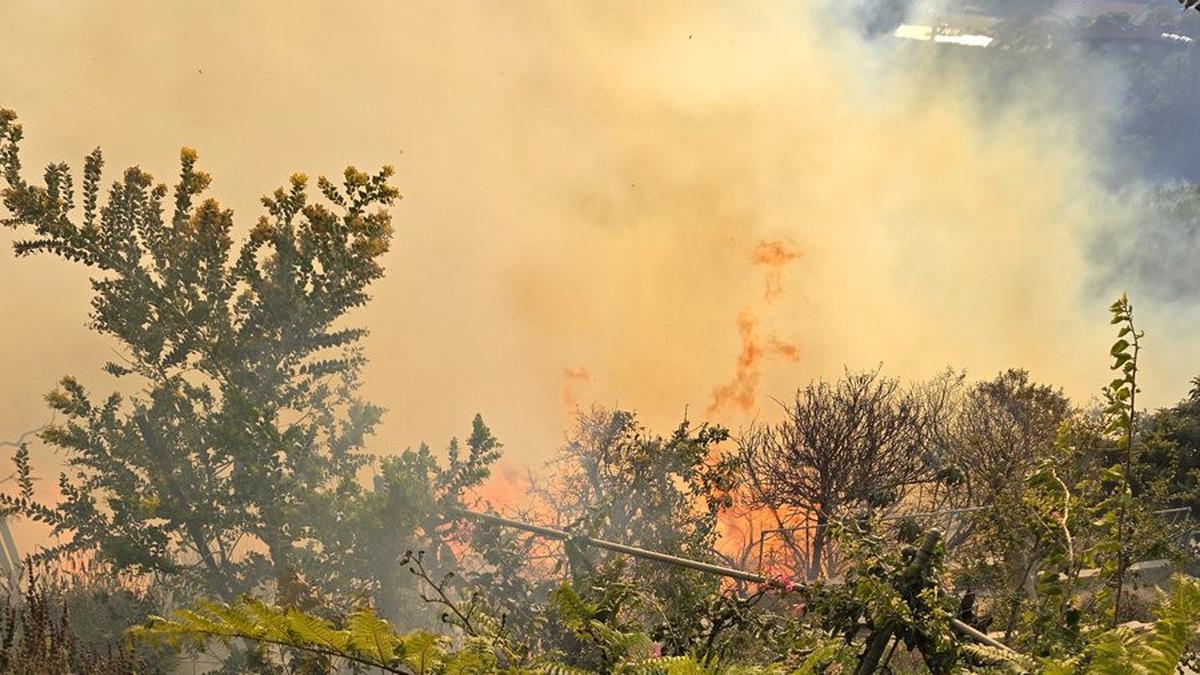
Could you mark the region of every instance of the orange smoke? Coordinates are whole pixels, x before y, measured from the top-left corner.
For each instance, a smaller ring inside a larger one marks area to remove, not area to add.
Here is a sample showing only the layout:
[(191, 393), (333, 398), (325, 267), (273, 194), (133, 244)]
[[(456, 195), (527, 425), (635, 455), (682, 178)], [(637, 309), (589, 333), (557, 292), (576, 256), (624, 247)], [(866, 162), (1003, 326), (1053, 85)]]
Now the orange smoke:
[(774, 357), (786, 362), (796, 362), (799, 358), (799, 347), (774, 335), (761, 336), (759, 313), (769, 307), (783, 293), (783, 269), (800, 256), (800, 252), (791, 244), (780, 241), (761, 242), (753, 249), (750, 259), (754, 264), (766, 267), (762, 306), (744, 308), (738, 313), (737, 324), (741, 340), (741, 348), (735, 364), (735, 374), (732, 380), (714, 389), (712, 400), (706, 412), (711, 417), (732, 409), (751, 411), (756, 403), (762, 375), (762, 365), (765, 358)]

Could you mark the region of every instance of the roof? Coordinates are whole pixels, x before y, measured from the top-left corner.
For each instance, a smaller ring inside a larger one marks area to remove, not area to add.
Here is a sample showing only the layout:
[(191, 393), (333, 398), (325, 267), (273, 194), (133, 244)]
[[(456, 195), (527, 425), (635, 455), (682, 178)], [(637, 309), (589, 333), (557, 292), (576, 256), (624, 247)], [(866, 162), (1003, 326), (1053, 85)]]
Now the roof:
[(1028, 51), (1050, 49), (1073, 42), (1110, 45), (1117, 44), (1179, 48), (1193, 44), (1200, 36), (1200, 14), (1183, 11), (1175, 0), (1049, 0), (1018, 2), (1011, 0), (952, 0), (938, 9), (918, 12), (919, 18), (898, 27), (894, 33), (895, 37), (974, 47), (1009, 49)]

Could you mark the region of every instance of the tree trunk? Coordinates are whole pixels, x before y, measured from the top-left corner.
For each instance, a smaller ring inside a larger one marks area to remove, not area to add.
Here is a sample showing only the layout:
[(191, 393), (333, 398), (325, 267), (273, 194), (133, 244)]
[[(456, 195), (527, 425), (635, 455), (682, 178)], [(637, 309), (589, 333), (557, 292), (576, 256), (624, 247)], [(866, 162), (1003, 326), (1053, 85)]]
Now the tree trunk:
[(823, 570), (824, 557), (827, 540), (827, 534), (829, 519), (826, 509), (820, 508), (817, 512), (816, 530), (812, 540), (810, 555), (810, 568), (808, 572), (808, 579), (813, 580), (820, 578)]
[(215, 592), (228, 603), (234, 599), (234, 594), (230, 586), (230, 579), (224, 566), (228, 561), (223, 559), (219, 564), (214, 557), (196, 509), (172, 476), (173, 458), (156, 433), (154, 425), (144, 414), (134, 418), (140, 434), (148, 450), (160, 464), (160, 474), (149, 476), (156, 488), (175, 502), (182, 514), (180, 521), (187, 536), (200, 557)]

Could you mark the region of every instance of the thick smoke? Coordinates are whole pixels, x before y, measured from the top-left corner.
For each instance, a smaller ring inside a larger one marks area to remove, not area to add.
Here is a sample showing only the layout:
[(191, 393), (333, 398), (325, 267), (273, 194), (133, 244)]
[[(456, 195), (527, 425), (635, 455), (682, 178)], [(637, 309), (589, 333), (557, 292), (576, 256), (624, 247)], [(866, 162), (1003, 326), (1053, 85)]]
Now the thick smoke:
[(1117, 285), (1123, 282), (1134, 296), (1144, 298), (1167, 308), (1173, 308), (1187, 317), (1194, 317), (1196, 307), (1200, 302), (1200, 189), (1193, 185), (1168, 186), (1141, 197), (1148, 218), (1131, 226), (1116, 224), (1097, 233), (1090, 243), (1089, 251), (1097, 262), (1096, 281), (1100, 287)]
[[(1128, 200), (1115, 129), (1120, 121), (1120, 74), (1078, 52), (988, 61), (983, 49), (957, 53), (860, 38), (858, 32), (827, 21), (834, 9), (780, 16), (733, 16), (720, 13), (671, 13), (664, 32), (627, 18), (621, 29), (641, 38), (616, 49), (593, 15), (557, 17), (575, 30), (572, 44), (593, 73), (589, 130), (553, 131), (560, 137), (595, 138), (599, 146), (572, 146), (573, 153), (604, 153), (578, 178), (565, 177), (563, 217), (587, 237), (566, 237), (517, 273), (529, 327), (542, 330), (552, 344), (577, 347), (576, 361), (588, 363), (597, 387), (613, 398), (677, 414), (679, 400), (695, 402), (722, 367), (741, 373), (756, 342), (743, 308), (754, 293), (754, 270), (742, 261), (759, 241), (784, 239), (805, 252), (788, 270), (786, 287), (763, 320), (800, 355), (794, 363), (781, 358), (761, 377), (760, 390), (777, 395), (804, 378), (879, 362), (908, 376), (924, 376), (951, 362), (985, 374), (1013, 363), (1032, 367), (1039, 377), (1063, 382), (1085, 399), (1103, 379), (1106, 296), (1127, 280), (1106, 277), (1107, 265), (1086, 254), (1097, 233), (1134, 226), (1144, 213)], [(730, 345), (733, 326), (742, 338)], [(1184, 382), (1169, 384), (1172, 397)]]
[[(101, 142), (113, 168), (138, 163), (169, 181), (176, 147), (193, 144), (215, 179), (214, 191), (248, 228), (258, 210), (256, 198), (295, 171), (336, 173), (343, 164), (396, 164), (405, 198), (397, 208), (397, 244), (373, 304), (357, 318), (371, 328), (366, 394), (390, 409), (376, 447), (382, 451), (462, 433), (473, 412), (482, 412), (518, 466), (549, 458), (573, 406), (594, 402), (635, 408), (655, 427), (707, 412), (732, 425), (773, 413), (773, 403), (810, 378), (881, 363), (890, 374), (923, 378), (954, 364), (982, 377), (1018, 364), (1084, 400), (1106, 381), (1108, 294), (1137, 281), (1094, 243), (1147, 223), (1142, 169), (1124, 167), (1131, 150), (1124, 71), (1090, 59), (986, 62), (988, 53), (900, 44), (885, 35), (906, 3), (855, 4), (825, 0), (732, 7), (703, 3), (377, 3), (341, 7), (274, 2), (196, 7), (150, 3), (114, 9), (81, 3), (70, 12), (32, 1), (8, 3), (0, 39), (15, 56), (0, 73), (2, 104), (19, 110), (26, 127), (30, 164), (81, 157)], [(0, 351), (12, 360), (0, 423), (15, 432), (43, 421), (39, 397), (65, 372), (77, 373), (96, 391), (113, 386), (98, 370), (110, 346), (85, 332), (87, 281), (52, 260), (0, 261), (0, 314), (20, 328), (0, 335)], [(1150, 295), (1135, 298), (1150, 340), (1144, 389), (1153, 405), (1181, 395), (1200, 354), (1187, 314)], [(798, 253), (778, 271), (758, 260), (763, 243)], [(732, 382), (739, 403), (713, 408), (714, 394)]]

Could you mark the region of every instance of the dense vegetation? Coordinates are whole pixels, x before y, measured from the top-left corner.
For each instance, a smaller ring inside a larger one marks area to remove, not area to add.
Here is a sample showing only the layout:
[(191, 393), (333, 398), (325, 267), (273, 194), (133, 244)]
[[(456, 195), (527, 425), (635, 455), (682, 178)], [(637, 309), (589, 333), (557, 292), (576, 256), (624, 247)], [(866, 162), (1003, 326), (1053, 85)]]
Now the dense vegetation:
[[(16, 488), (0, 497), (6, 513), (47, 522), (60, 542), (29, 559), (29, 573), (51, 574), (56, 584), (29, 582), (0, 625), (0, 672), (161, 672), (188, 653), (218, 645), (225, 672), (324, 672), (373, 668), (397, 673), (524, 672), (1025, 672), (1170, 672), (1192, 647), (1200, 621), (1200, 586), (1187, 575), (1192, 558), (1191, 514), (1200, 499), (1200, 377), (1187, 400), (1159, 411), (1138, 408), (1138, 367), (1145, 340), (1126, 297), (1112, 304), (1111, 380), (1099, 404), (1078, 404), (1017, 368), (976, 383), (951, 370), (927, 382), (905, 383), (874, 370), (802, 385), (782, 406), (777, 421), (732, 431), (686, 418), (664, 435), (645, 428), (632, 410), (585, 409), (546, 476), (524, 500), (507, 506), (511, 514), (577, 534), (562, 545), (527, 532), (462, 519), (461, 511), (501, 454), (501, 444), (477, 415), (465, 440), (378, 457), (364, 448), (383, 411), (357, 395), (365, 330), (348, 325), (350, 311), (366, 303), (392, 236), (387, 206), (399, 198), (387, 168), (371, 175), (349, 167), (338, 185), (321, 177), (314, 195), (301, 174), (263, 200), (265, 215), (240, 239), (230, 211), (202, 196), (209, 182), (191, 149), (181, 152), (181, 173), (173, 190), (130, 168), (101, 196), (101, 152), (87, 156), (78, 195), (66, 164), (47, 166), (42, 184), (27, 183), (20, 160), (21, 129), (12, 113), (0, 109), (0, 158), (6, 226), (21, 232), (17, 255), (49, 254), (93, 269), (91, 328), (114, 339), (121, 362), (103, 364), (125, 395), (95, 396), (69, 376), (46, 399), (59, 417), (39, 437), (66, 460), (56, 504), (35, 500), (28, 445), (15, 452)], [(751, 568), (764, 575), (732, 578), (590, 547), (587, 536), (717, 565)], [(1192, 201), (1169, 197), (1176, 220)], [(1152, 593), (1173, 571), (1169, 597)]]

